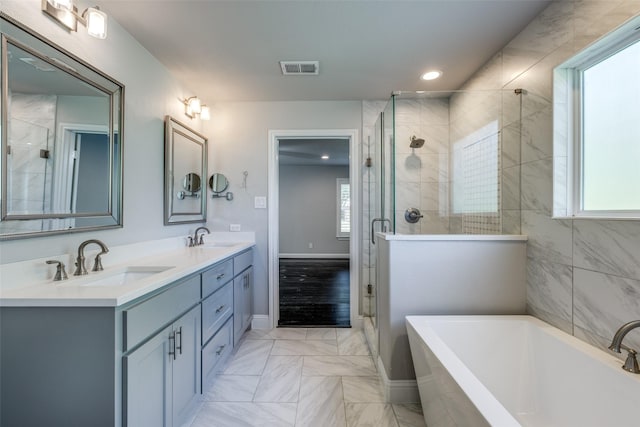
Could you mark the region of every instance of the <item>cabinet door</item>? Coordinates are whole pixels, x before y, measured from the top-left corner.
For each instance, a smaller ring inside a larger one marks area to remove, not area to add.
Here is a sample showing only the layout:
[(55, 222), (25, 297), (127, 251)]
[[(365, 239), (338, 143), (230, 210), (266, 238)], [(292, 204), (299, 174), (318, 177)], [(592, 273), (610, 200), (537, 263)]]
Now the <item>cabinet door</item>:
[(171, 416), (172, 412), (171, 403), (172, 377), (171, 373), (173, 344), (174, 336), (173, 330), (170, 325), (159, 333), (149, 341), (123, 359), (125, 402), (123, 426), (132, 427), (166, 427), (171, 426), (172, 420)]
[(234, 346), (238, 343), (243, 331), (243, 319), (244, 297), (245, 282), (244, 275), (241, 274), (235, 278), (233, 284), (234, 290), (233, 294), (234, 298), (233, 331)]
[(244, 278), (243, 293), (243, 299), (242, 322), (242, 331), (245, 331), (250, 325), (252, 314), (252, 303), (253, 299), (252, 294), (253, 268), (249, 267), (243, 274)]
[(173, 323), (176, 345), (176, 358), (172, 361), (173, 365), (173, 426), (179, 426), (184, 422), (193, 410), (200, 392), (201, 378), (201, 354), (200, 350), (201, 324), (201, 307), (200, 304)]

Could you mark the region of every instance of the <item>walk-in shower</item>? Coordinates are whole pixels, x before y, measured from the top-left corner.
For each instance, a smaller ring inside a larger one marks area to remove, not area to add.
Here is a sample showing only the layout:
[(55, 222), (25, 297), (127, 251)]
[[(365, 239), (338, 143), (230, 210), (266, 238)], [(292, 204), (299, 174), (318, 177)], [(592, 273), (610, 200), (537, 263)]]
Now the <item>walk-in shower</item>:
[(375, 326), (376, 302), (376, 243), (371, 238), (371, 221), (375, 218), (389, 220), (377, 222), (372, 232), (381, 231), (381, 224), (385, 224), (388, 232), (399, 234), (520, 234), (521, 136), (522, 104), (526, 92), (519, 90), (485, 90), (487, 91), (413, 92), (395, 92), (387, 102), (364, 102), (363, 133), (365, 140), (364, 155), (371, 167), (365, 168), (363, 210), (367, 227), (363, 260), (361, 312), (366, 316), (371, 316)]

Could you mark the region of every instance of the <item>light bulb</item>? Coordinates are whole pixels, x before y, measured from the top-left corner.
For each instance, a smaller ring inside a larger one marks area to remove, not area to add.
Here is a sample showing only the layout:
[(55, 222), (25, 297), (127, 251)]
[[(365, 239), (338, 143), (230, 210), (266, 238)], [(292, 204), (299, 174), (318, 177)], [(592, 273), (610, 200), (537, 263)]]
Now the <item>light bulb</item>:
[(107, 15), (103, 12), (96, 8), (88, 8), (85, 12), (87, 30), (88, 34), (96, 38), (101, 39), (105, 39), (107, 36)]
[(201, 120), (210, 120), (210, 110), (208, 106), (204, 105), (202, 105), (200, 116)]
[(433, 80), (439, 78), (442, 74), (442, 72), (440, 71), (435, 70), (431, 71), (424, 73), (421, 77), (422, 80)]
[(193, 114), (200, 114), (202, 110), (202, 108), (201, 101), (196, 97), (191, 97), (188, 102), (188, 106)]

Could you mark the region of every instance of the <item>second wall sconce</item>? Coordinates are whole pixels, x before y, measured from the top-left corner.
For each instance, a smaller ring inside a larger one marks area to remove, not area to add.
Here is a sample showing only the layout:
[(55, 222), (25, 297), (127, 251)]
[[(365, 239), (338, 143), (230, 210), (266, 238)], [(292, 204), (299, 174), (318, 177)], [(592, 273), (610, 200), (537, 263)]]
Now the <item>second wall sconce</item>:
[(41, 10), (47, 14), (71, 31), (77, 31), (77, 24), (79, 23), (86, 26), (88, 34), (93, 37), (104, 40), (107, 36), (107, 15), (96, 6), (85, 9), (83, 13), (79, 14), (73, 0), (42, 0)]
[(208, 106), (202, 104), (200, 100), (197, 96), (193, 96), (186, 99), (182, 100), (185, 106), (185, 115), (192, 119), (199, 115), (201, 120), (210, 120), (210, 110)]

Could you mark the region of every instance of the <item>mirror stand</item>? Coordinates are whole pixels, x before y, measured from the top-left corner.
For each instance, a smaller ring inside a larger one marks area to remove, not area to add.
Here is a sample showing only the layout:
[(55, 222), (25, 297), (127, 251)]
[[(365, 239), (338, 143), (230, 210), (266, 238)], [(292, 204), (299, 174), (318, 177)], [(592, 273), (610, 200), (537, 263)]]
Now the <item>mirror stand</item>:
[(212, 198), (214, 199), (217, 198), (224, 198), (229, 201), (232, 201), (234, 196), (232, 192), (228, 192), (224, 194), (216, 193), (212, 194)]

